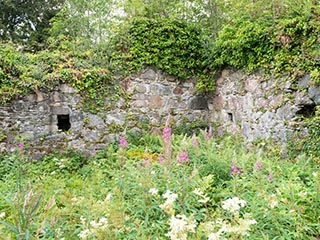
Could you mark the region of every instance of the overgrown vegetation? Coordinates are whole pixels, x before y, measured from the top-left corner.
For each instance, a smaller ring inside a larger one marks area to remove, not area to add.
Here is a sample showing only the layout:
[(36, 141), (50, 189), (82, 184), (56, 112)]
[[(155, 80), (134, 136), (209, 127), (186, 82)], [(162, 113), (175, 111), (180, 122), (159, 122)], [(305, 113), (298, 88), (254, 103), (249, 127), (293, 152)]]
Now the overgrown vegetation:
[[(124, 69), (139, 70), (144, 66), (154, 66), (163, 71), (184, 80), (189, 77), (202, 73), (204, 69), (203, 62), (203, 53), (204, 51), (201, 36), (201, 30), (194, 24), (188, 24), (184, 21), (160, 19), (140, 18), (134, 18), (129, 24), (128, 29), (125, 29), (124, 36), (119, 43), (118, 50), (114, 52), (113, 59), (117, 61), (119, 69)], [(119, 57), (119, 51), (121, 54)]]
[[(214, 89), (214, 77), (222, 68), (230, 66), (251, 71), (262, 68), (266, 73), (292, 75), (293, 79), (309, 72), (315, 85), (319, 83), (320, 39), (319, 17), (320, 13), (319, 3), (310, 0), (293, 2), (284, 0), (261, 1), (214, 1), (206, 3), (194, 0), (187, 3), (180, 1), (148, 1), (138, 0), (130, 2), (124, 1), (116, 5), (111, 1), (104, 1), (109, 10), (100, 10), (101, 0), (96, 0), (89, 3), (78, 0), (68, 0), (52, 20), (51, 36), (46, 42), (46, 47), (38, 52), (28, 46), (21, 49), (28, 49), (29, 52), (17, 50), (21, 48), (10, 43), (1, 43), (0, 79), (1, 83), (0, 92), (1, 102), (7, 101), (22, 93), (38, 88), (54, 86), (61, 82), (67, 82), (89, 93), (104, 94), (100, 86), (105, 86), (116, 76), (121, 78), (146, 66), (152, 65), (182, 80), (195, 75), (199, 78), (198, 89), (204, 91)], [(118, 15), (110, 10), (114, 8), (122, 9), (123, 13)], [(112, 85), (118, 85), (113, 80)]]
[(292, 156), (298, 156), (302, 153), (313, 158), (315, 162), (320, 163), (320, 110), (318, 106), (316, 109), (315, 116), (310, 117), (309, 119), (302, 124), (302, 128), (304, 128), (308, 129), (308, 133), (303, 132), (298, 132), (293, 136), (288, 145)]
[[(288, 159), (281, 159), (278, 145), (265, 145), (259, 150), (243, 148), (243, 140), (236, 136), (226, 136), (220, 139), (213, 138), (210, 132), (201, 131), (191, 137), (180, 135), (171, 135), (171, 129), (167, 126), (162, 138), (154, 135), (138, 136), (129, 136), (101, 151), (92, 153), (90, 157), (74, 152), (49, 155), (41, 162), (27, 162), (23, 144), (19, 143), (15, 152), (0, 157), (0, 236), (7, 239), (276, 239), (280, 236), (284, 239), (319, 239), (320, 233), (319, 126), (319, 112), (308, 121), (309, 134), (288, 148)], [(116, 7), (122, 7), (126, 17), (111, 12), (114, 1), (98, 0), (67, 0), (54, 18), (46, 18), (43, 23), (51, 22), (35, 35), (28, 26), (24, 26), (25, 32), (20, 33), (24, 40), (19, 39), (19, 26), (9, 21), (0, 23), (0, 34), (11, 32), (0, 45), (0, 105), (27, 93), (39, 90), (50, 90), (62, 83), (67, 83), (80, 91), (86, 107), (97, 110), (108, 107), (103, 100), (106, 95), (115, 99), (122, 93), (117, 82), (127, 75), (146, 66), (154, 66), (182, 81), (195, 75), (198, 79), (198, 91), (214, 90), (214, 76), (224, 67), (240, 68), (250, 72), (260, 69), (266, 73), (290, 75), (294, 80), (308, 72), (314, 85), (320, 84), (320, 2), (309, 0), (260, 0), (200, 1), (161, 0), (153, 1), (139, 0), (118, 2)], [(178, 127), (174, 132), (183, 133)]]
[[(3, 239), (186, 239), (242, 239), (275, 239), (280, 236), (284, 239), (317, 239), (319, 235), (319, 203), (320, 184), (319, 167), (312, 158), (302, 154), (297, 160), (282, 159), (273, 151), (257, 151), (243, 147), (242, 140), (237, 136), (226, 136), (222, 138), (214, 138), (210, 132), (202, 131), (197, 135), (186, 137), (182, 135), (171, 135), (171, 128), (165, 127), (162, 137), (153, 135), (122, 137), (118, 144), (109, 145), (105, 150), (93, 152), (91, 158), (74, 153), (55, 154), (47, 157), (45, 161), (37, 162), (25, 162), (24, 147), (22, 143), (18, 144), (16, 152), (1, 158), (0, 232)], [(274, 149), (278, 147), (274, 145), (264, 149)]]

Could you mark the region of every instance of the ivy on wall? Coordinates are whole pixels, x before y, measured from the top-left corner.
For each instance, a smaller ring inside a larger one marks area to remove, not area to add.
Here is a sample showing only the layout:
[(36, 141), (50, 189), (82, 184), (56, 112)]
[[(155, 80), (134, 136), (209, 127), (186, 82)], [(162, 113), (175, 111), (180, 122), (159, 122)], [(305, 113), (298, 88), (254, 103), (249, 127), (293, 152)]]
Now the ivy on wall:
[(203, 75), (205, 68), (203, 64), (204, 60), (204, 48), (201, 29), (194, 24), (183, 21), (168, 19), (154, 19), (142, 17), (135, 17), (129, 22), (127, 26), (123, 31), (122, 38), (118, 45), (117, 51), (114, 52), (112, 59), (119, 65), (116, 65), (124, 70), (135, 71), (140, 69), (144, 66), (154, 66), (159, 69), (182, 80), (197, 75)]

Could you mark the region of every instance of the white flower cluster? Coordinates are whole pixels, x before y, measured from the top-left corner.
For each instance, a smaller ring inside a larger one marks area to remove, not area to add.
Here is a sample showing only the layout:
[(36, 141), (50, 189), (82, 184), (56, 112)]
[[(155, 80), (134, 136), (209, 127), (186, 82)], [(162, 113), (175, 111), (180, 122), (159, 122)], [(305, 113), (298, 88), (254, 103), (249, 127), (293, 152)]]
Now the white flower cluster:
[(208, 240), (218, 240), (220, 239), (220, 235), (225, 232), (228, 232), (225, 230), (227, 230), (225, 225), (223, 226), (215, 233), (210, 233), (208, 236)]
[(174, 202), (178, 197), (178, 195), (174, 193), (169, 190), (167, 190), (163, 195), (163, 197), (167, 200), (164, 203), (159, 206), (161, 209), (170, 215), (173, 215), (174, 213), (173, 206)]
[(189, 232), (190, 232), (194, 233), (197, 225), (195, 220), (191, 219), (193, 218), (188, 218), (184, 215), (178, 215), (176, 216), (172, 215), (169, 221), (170, 223), (170, 232), (164, 235), (168, 237), (172, 240), (187, 240), (187, 236)]
[(208, 240), (217, 240), (221, 239), (221, 234), (226, 233), (234, 234), (238, 236), (240, 235), (243, 236), (249, 236), (248, 230), (249, 232), (250, 230), (250, 226), (257, 223), (256, 220), (252, 219), (243, 218), (239, 218), (236, 225), (233, 225), (229, 223), (223, 222), (223, 224), (220, 229), (216, 232), (214, 233), (210, 233), (208, 236)]
[(154, 188), (151, 188), (149, 191), (150, 194), (154, 196), (158, 195), (158, 189)]
[(100, 218), (99, 221), (95, 221), (93, 220), (88, 223), (90, 224), (86, 224), (86, 219), (82, 216), (81, 215), (80, 220), (81, 224), (84, 226), (90, 225), (89, 226), (87, 229), (85, 229), (78, 234), (78, 237), (81, 239), (86, 239), (92, 236), (98, 231), (104, 230), (108, 228), (108, 222), (107, 218), (103, 217)]
[(62, 169), (66, 168), (66, 166), (68, 163), (68, 159), (65, 159), (61, 158), (63, 159), (54, 158), (53, 161), (54, 161), (56, 166), (60, 169)]
[(4, 212), (0, 213), (0, 219), (4, 218), (6, 214), (7, 213)]
[(241, 200), (237, 197), (233, 197), (235, 198), (225, 200), (223, 203), (222, 208), (234, 214), (235, 213), (239, 211), (241, 207), (245, 207), (246, 206), (246, 202), (245, 200)]
[(256, 224), (257, 223), (256, 220), (252, 219), (240, 218), (238, 221), (238, 225), (229, 226), (226, 228), (226, 232), (238, 234), (238, 235), (249, 236), (248, 230), (249, 232), (250, 228), (250, 225)]
[(200, 188), (196, 188), (193, 192), (195, 194), (199, 196), (200, 197), (202, 198), (198, 200), (198, 202), (203, 203), (207, 203), (210, 199), (203, 191), (202, 192)]
[[(248, 231), (250, 231), (250, 226), (257, 223), (255, 219), (249, 219), (249, 215), (244, 215), (244, 217), (243, 218), (239, 216), (239, 211), (241, 207), (245, 207), (246, 205), (246, 201), (244, 200), (239, 199), (238, 197), (234, 197), (223, 202), (222, 208), (234, 214), (235, 219), (229, 222), (230, 221), (225, 221), (221, 219), (217, 219), (216, 225), (220, 225), (220, 229), (216, 232), (211, 232), (208, 236), (208, 240), (217, 240), (221, 239), (221, 234), (226, 233), (234, 234), (238, 236), (240, 235), (245, 236), (245, 235), (249, 235)], [(211, 226), (213, 228), (214, 223), (213, 225), (212, 223), (209, 227)]]

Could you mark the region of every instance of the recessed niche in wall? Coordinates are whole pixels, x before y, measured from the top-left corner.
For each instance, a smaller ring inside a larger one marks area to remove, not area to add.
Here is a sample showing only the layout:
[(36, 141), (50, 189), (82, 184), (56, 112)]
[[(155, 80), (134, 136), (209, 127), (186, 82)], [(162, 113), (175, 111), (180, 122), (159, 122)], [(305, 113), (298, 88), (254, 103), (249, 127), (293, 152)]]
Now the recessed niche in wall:
[(57, 115), (58, 125), (58, 130), (67, 131), (71, 128), (70, 117), (69, 119), (69, 114), (65, 115)]
[(309, 105), (304, 105), (300, 107), (300, 109), (296, 112), (297, 114), (302, 116), (306, 118), (308, 118), (314, 116), (315, 114), (316, 109), (316, 105), (314, 104), (307, 104)]
[(229, 121), (233, 122), (234, 118), (233, 120), (233, 114), (229, 112), (230, 113), (226, 113), (228, 114)]

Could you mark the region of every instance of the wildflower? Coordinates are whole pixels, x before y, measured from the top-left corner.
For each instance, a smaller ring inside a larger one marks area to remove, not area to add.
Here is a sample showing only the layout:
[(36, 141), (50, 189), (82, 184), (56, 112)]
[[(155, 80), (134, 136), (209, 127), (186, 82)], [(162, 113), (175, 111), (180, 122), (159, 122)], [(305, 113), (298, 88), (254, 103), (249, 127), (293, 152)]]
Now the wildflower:
[(146, 160), (143, 162), (143, 166), (146, 168), (150, 166), (151, 164), (152, 163), (148, 160)]
[(228, 226), (226, 230), (226, 232), (239, 234), (240, 235), (247, 236), (249, 235), (248, 231), (250, 230), (250, 225), (256, 224), (257, 223), (256, 220), (252, 219), (240, 218), (238, 221), (238, 225), (232, 226)]
[(19, 141), (18, 146), (20, 149), (24, 148), (24, 145), (21, 141), (20, 143)]
[(270, 203), (269, 201), (269, 206), (272, 210), (274, 208), (278, 205), (278, 201), (274, 200), (273, 199)]
[(237, 197), (233, 197), (235, 198), (225, 200), (223, 203), (222, 208), (232, 213), (235, 213), (239, 211), (241, 207), (245, 207), (246, 206), (246, 202), (245, 200), (241, 200)]
[(175, 200), (177, 199), (178, 195), (174, 193), (169, 190), (167, 190), (163, 195), (163, 197), (167, 200), (164, 203), (159, 206), (162, 210), (171, 215), (173, 215), (174, 211), (173, 206)]
[(86, 229), (82, 231), (78, 234), (78, 237), (81, 239), (86, 239), (91, 236), (93, 232), (91, 231), (93, 230), (87, 229)]
[(259, 161), (257, 162), (256, 162), (255, 166), (256, 170), (263, 170), (263, 164)]
[(231, 166), (231, 170), (230, 174), (234, 175), (236, 174), (240, 174), (243, 172), (241, 170), (234, 165)]
[(176, 198), (177, 200), (178, 195), (174, 193), (169, 190), (167, 190), (163, 195), (164, 198), (170, 201), (174, 202), (175, 200)]
[(103, 217), (98, 221), (103, 224), (107, 223), (107, 218)]
[(209, 129), (204, 138), (207, 140), (209, 140), (212, 136), (212, 128), (210, 125)]
[(269, 182), (273, 182), (273, 180), (272, 173), (271, 173), (267, 176), (266, 177)]
[(128, 143), (125, 137), (126, 136), (121, 136), (119, 142), (119, 147), (124, 149), (128, 147)]
[(220, 234), (218, 233), (210, 233), (208, 236), (208, 240), (219, 240), (220, 238)]
[(190, 162), (190, 160), (187, 152), (182, 152), (184, 153), (179, 153), (177, 156), (177, 162), (179, 163), (186, 162)]
[(171, 137), (171, 128), (166, 126), (163, 130), (163, 132), (162, 137), (165, 142), (170, 141)]
[(86, 225), (86, 218), (82, 216), (80, 216), (80, 221), (82, 225)]
[(163, 163), (164, 159), (165, 159), (164, 156), (160, 155), (162, 156), (159, 156), (157, 160), (159, 163)]
[(268, 206), (272, 209), (274, 209), (278, 204), (277, 198), (275, 194), (270, 194), (272, 195), (269, 195), (267, 199), (266, 199), (268, 203)]
[(105, 199), (107, 201), (108, 201), (112, 198), (112, 194), (110, 193), (108, 193)]
[(170, 232), (164, 235), (167, 236), (172, 240), (187, 240), (187, 236), (188, 232), (190, 232), (194, 233), (195, 231), (196, 225), (196, 221), (191, 218), (188, 218), (184, 215), (178, 215), (176, 216), (172, 215), (169, 221), (170, 228)]
[(197, 140), (195, 134), (193, 134), (192, 139), (192, 145), (193, 143), (194, 147), (198, 147), (198, 145), (199, 145)]
[(97, 155), (96, 154), (96, 150), (93, 150), (91, 154), (93, 156)]
[(90, 225), (94, 228), (99, 228), (102, 224), (99, 223), (101, 222), (95, 222), (97, 221), (94, 220), (90, 221)]
[(158, 189), (154, 188), (151, 188), (149, 191), (150, 194), (153, 195), (158, 195)]
[(192, 192), (195, 194), (201, 197), (203, 199), (198, 200), (198, 202), (203, 203), (207, 203), (210, 199), (211, 198), (207, 197), (207, 195), (198, 188), (197, 188)]
[(164, 160), (165, 158), (168, 162), (171, 158), (171, 128), (166, 125), (166, 126), (163, 130), (162, 139), (163, 137), (164, 149)]
[(0, 219), (4, 218), (6, 214), (7, 213), (4, 212), (0, 213)]

